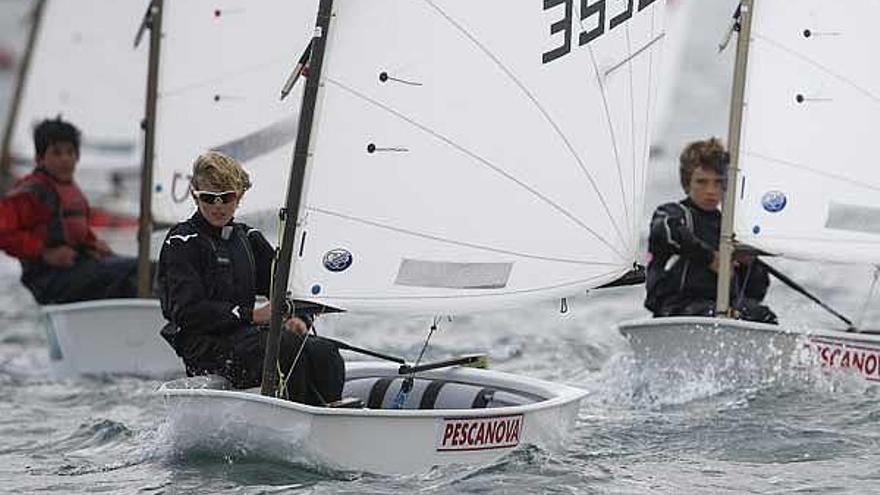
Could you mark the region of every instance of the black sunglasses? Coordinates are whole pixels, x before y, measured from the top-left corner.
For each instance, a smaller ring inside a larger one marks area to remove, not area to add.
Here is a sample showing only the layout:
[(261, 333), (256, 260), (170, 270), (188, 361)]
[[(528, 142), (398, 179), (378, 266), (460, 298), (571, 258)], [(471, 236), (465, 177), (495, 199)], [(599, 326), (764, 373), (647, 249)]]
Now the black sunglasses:
[(226, 204), (234, 202), (238, 198), (238, 193), (234, 191), (213, 192), (207, 191), (199, 191), (195, 190), (191, 193), (200, 201), (207, 204)]

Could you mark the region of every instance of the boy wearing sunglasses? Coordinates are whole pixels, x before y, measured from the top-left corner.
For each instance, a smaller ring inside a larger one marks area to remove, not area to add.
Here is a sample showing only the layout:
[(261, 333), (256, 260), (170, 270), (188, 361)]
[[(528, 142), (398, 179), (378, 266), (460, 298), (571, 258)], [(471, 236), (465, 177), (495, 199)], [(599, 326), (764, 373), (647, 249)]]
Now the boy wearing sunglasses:
[(36, 154), (36, 166), (33, 172), (17, 181), (13, 188), (0, 203), (0, 249), (20, 260), (22, 267), (21, 280), (40, 304), (57, 304), (98, 299), (135, 297), (137, 293), (136, 277), (137, 265), (135, 258), (116, 256), (105, 242), (97, 237), (89, 225), (90, 211), (88, 201), (73, 179), (79, 157), (80, 143), (80, 132), (75, 126), (58, 118), (44, 120), (35, 127), (33, 135)]
[[(259, 231), (232, 219), (242, 198), (251, 185), (248, 175), (237, 161), (219, 152), (209, 151), (195, 159), (192, 174), (192, 197), (198, 208), (192, 217), (172, 228), (163, 243), (159, 261), (158, 284), (163, 314), (169, 322), (161, 333), (183, 359), (188, 375), (216, 374), (228, 379), (237, 389), (260, 386), (271, 308), (269, 303), (255, 308), (256, 295), (269, 296), (274, 249)], [(307, 335), (310, 318), (303, 313), (286, 320), (279, 350), (279, 367), (286, 374), (296, 362), (286, 390), (289, 399), (314, 405), (323, 405), (340, 399), (344, 380), (344, 363), (335, 345), (317, 337)]]

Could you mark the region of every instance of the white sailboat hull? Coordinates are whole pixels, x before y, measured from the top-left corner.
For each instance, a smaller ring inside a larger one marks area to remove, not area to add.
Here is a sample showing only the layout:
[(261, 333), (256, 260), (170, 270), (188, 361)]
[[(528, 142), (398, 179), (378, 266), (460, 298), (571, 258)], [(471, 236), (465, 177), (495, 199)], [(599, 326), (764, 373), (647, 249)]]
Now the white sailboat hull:
[(618, 325), (619, 332), (627, 338), (638, 361), (672, 368), (703, 369), (709, 368), (737, 372), (775, 373), (793, 366), (802, 366), (827, 369), (837, 368), (848, 369), (869, 381), (880, 382), (880, 335), (792, 326), (779, 326), (753, 322), (705, 317), (671, 317), (628, 321)]
[(52, 373), (59, 377), (81, 375), (120, 374), (150, 377), (163, 377), (182, 376), (184, 371), (181, 360), (161, 337), (159, 331), (165, 323), (157, 299), (111, 299), (42, 306), (47, 335)]
[[(224, 453), (255, 452), (288, 462), (300, 462), (324, 468), (388, 474), (421, 472), (433, 466), (453, 464), (477, 465), (489, 463), (526, 444), (555, 449), (562, 444), (577, 415), (580, 399), (587, 393), (576, 388), (498, 372), (459, 367), (418, 374), (422, 385), (435, 381), (446, 381), (433, 409), (418, 409), (419, 396), (426, 388), (415, 387), (403, 409), (388, 409), (401, 381), (395, 365), (370, 362), (347, 363), (347, 380), (344, 395), (368, 400), (375, 378), (398, 377), (387, 390), (380, 408), (341, 409), (310, 406), (260, 395), (258, 390), (224, 390), (203, 377), (166, 383), (159, 391), (165, 398), (168, 407), (171, 437), (177, 448), (219, 450)], [(470, 408), (469, 392), (494, 389), (497, 397), (505, 395), (515, 401), (517, 395), (543, 398), (534, 402), (500, 407)], [(453, 408), (444, 407), (464, 399), (465, 407)]]

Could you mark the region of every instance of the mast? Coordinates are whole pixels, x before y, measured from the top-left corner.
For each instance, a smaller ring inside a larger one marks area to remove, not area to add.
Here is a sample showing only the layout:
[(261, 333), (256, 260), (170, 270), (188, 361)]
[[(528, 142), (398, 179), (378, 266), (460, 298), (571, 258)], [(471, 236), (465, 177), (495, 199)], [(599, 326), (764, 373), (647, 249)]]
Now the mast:
[(42, 21), (45, 8), (46, 0), (38, 0), (32, 11), (32, 23), (28, 38), (24, 57), (19, 67), (16, 84), (3, 136), (2, 145), (0, 149), (0, 192), (6, 192), (12, 184), (12, 174), (11, 169), (12, 161), (11, 152), (13, 131), (16, 124), (24, 87), (29, 71), (35, 45)]
[(734, 76), (732, 90), (729, 124), (728, 143), (730, 158), (723, 208), (719, 249), (719, 264), (716, 306), (716, 315), (730, 317), (730, 296), (731, 266), (735, 233), (733, 227), (738, 181), (738, 169), (746, 77), (753, 8), (755, 0), (742, 0), (739, 9), (739, 28)]
[(150, 31), (150, 44), (144, 129), (145, 133), (144, 150), (141, 172), (140, 205), (138, 233), (138, 296), (143, 298), (148, 297), (151, 291), (150, 260), (150, 240), (152, 229), (152, 192), (154, 151), (158, 79), (161, 42), (163, 0), (152, 0), (148, 17), (144, 22), (148, 24)]
[(331, 16), (333, 0), (320, 0), (315, 29), (312, 41), (312, 50), (302, 103), (285, 207), (280, 213), (282, 224), (282, 238), (280, 248), (276, 251), (271, 294), (271, 305), (272, 309), (269, 332), (264, 360), (261, 390), (262, 395), (274, 396), (277, 388), (276, 365), (281, 328), (285, 311), (288, 280), (293, 267), (292, 259), (294, 239), (309, 152), (311, 134)]

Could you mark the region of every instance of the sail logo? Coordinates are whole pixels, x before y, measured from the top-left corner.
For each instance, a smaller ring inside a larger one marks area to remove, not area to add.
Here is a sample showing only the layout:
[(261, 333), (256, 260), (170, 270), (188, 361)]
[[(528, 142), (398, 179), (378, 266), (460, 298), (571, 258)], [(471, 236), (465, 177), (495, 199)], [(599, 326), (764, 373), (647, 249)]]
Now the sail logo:
[(873, 381), (880, 381), (880, 348), (858, 345), (847, 345), (829, 340), (812, 338), (808, 344), (818, 356), (820, 364), (824, 367), (831, 368), (851, 369), (857, 372), (867, 379)]
[(523, 415), (515, 415), (511, 416), (482, 417), (474, 418), (444, 418), (441, 422), (438, 431), (436, 446), (436, 451), (465, 451), (486, 450), (516, 447), (520, 441), (523, 423)]
[(323, 257), (323, 266), (328, 270), (332, 272), (341, 272), (350, 267), (353, 261), (353, 255), (347, 250), (342, 248), (338, 248), (326, 252)]
[(765, 193), (762, 197), (761, 202), (764, 209), (771, 213), (776, 213), (784, 209), (787, 203), (787, 196), (782, 192), (777, 190), (773, 190)]
[[(543, 53), (542, 61), (545, 65), (571, 52), (573, 30), (575, 23), (573, 16), (575, 0), (543, 0), (543, 10), (548, 11), (564, 5), (564, 11), (563, 18), (550, 23), (550, 36), (563, 32), (563, 43), (550, 51)], [(593, 26), (578, 33), (578, 46), (584, 46), (606, 33), (606, 19), (609, 14), (606, 0), (579, 0), (579, 17), (578, 26)], [(610, 12), (612, 16), (608, 22), (608, 32), (623, 24), (633, 16), (634, 10), (634, 0), (627, 0), (623, 2), (616, 3), (626, 3), (626, 8), (619, 12)], [(639, 13), (657, 0), (637, 0)]]

